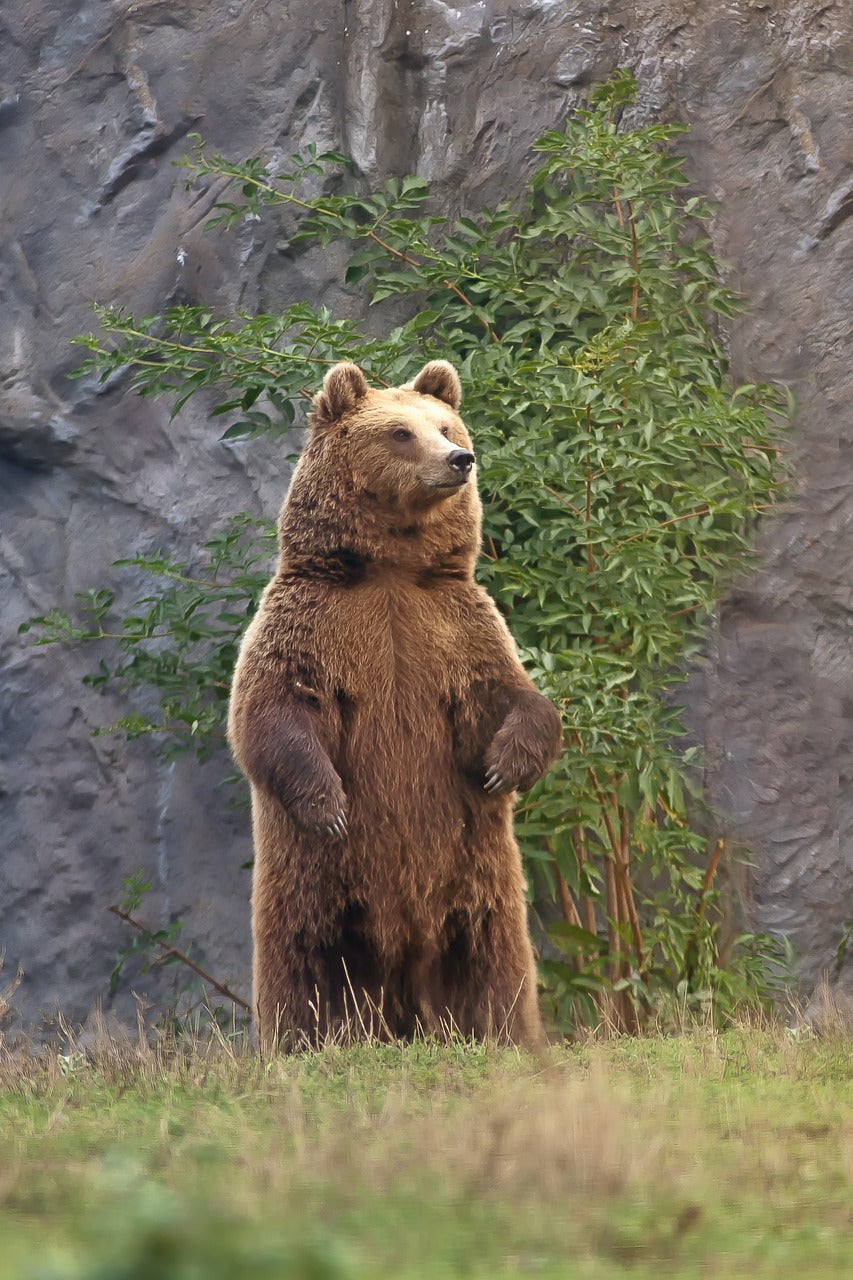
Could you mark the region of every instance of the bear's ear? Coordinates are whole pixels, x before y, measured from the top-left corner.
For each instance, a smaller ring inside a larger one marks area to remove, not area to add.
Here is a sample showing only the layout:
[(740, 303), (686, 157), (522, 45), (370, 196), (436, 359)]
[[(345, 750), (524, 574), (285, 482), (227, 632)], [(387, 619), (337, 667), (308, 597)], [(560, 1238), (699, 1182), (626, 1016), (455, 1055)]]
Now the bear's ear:
[(332, 367), (325, 376), (322, 389), (314, 398), (314, 421), (316, 425), (324, 425), (335, 421), (348, 411), (354, 408), (367, 396), (369, 388), (363, 372), (357, 365), (349, 362), (342, 362)]
[(462, 390), (459, 377), (453, 366), (446, 360), (434, 360), (425, 365), (410, 385), (415, 392), (431, 395), (443, 401), (455, 410), (459, 409), (462, 399)]

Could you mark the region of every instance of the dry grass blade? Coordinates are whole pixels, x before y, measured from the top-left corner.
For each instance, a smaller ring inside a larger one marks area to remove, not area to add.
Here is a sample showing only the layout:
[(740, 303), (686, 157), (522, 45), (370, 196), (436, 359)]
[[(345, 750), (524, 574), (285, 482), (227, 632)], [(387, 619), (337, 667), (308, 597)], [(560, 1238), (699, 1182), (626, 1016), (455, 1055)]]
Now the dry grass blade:
[[(4, 987), (0, 987), (0, 1044), (2, 1041), (2, 1025), (12, 1011), (12, 1000), (23, 978), (23, 970), (19, 969), (16, 974)], [(0, 971), (2, 971), (2, 962), (0, 962)]]

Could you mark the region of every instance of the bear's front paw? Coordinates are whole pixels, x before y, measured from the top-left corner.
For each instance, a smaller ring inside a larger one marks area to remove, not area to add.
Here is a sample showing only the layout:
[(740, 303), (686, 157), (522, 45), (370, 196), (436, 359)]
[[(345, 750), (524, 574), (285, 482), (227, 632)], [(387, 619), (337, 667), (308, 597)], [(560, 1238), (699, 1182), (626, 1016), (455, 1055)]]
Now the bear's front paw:
[(484, 787), (489, 794), (495, 795), (515, 791), (527, 791), (542, 774), (547, 766), (538, 756), (534, 756), (516, 744), (509, 744), (504, 750), (494, 754), (490, 751)]
[(332, 793), (320, 793), (306, 797), (292, 807), (293, 815), (302, 827), (309, 831), (320, 834), (324, 834), (334, 839), (344, 839), (348, 833), (346, 809), (346, 797), (342, 789), (338, 787)]
[(524, 694), (513, 708), (496, 734), (486, 754), (484, 789), (490, 794), (499, 794), (513, 791), (526, 791), (545, 773), (559, 754), (562, 728), (559, 713), (542, 695), (532, 691)]

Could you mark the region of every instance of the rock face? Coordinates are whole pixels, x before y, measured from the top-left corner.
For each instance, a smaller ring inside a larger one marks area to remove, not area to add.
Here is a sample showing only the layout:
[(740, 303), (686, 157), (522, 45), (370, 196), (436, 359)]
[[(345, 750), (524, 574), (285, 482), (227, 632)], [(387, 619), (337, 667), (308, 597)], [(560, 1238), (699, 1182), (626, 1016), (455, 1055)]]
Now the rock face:
[(16, 636), (18, 623), (110, 580), (115, 557), (162, 548), (190, 554), (233, 510), (276, 511), (289, 474), (278, 445), (223, 445), (216, 425), (192, 404), (171, 424), (167, 406), (67, 376), (80, 360), (69, 339), (93, 326), (89, 305), (97, 299), (151, 315), (175, 300), (206, 302), (221, 312), (275, 310), (300, 297), (350, 315), (357, 303), (340, 285), (340, 260), (315, 251), (295, 260), (282, 249), (282, 226), (248, 224), (235, 236), (202, 233), (214, 194), (187, 193), (173, 165), (191, 128), (233, 157), (300, 150), (310, 141), (347, 151), (370, 178), (417, 171), (449, 205), (474, 205), (514, 192), (529, 164), (528, 146), (617, 66), (633, 67), (640, 83), (639, 116), (684, 120), (692, 180), (720, 204), (714, 237), (751, 309), (730, 333), (736, 378), (784, 379), (798, 398), (799, 487), (785, 514), (763, 530), (763, 564), (725, 611), (712, 655), (693, 680), (692, 715), (708, 745), (707, 782), (729, 832), (754, 849), (752, 923), (790, 934), (808, 980), (829, 966), (853, 907), (853, 445), (847, 410), (853, 391), (849, 340), (853, 310), (853, 10), (846, 0), (738, 0), (722, 9), (703, 0), (458, 0), (291, 0), (271, 7), (252, 0), (143, 0), (130, 4), (21, 0), (0, 15), (0, 587), (0, 944), (7, 975), (26, 970), (15, 1002), (27, 1020), (58, 1004), (78, 1018), (101, 996), (125, 932), (104, 910), (137, 866), (153, 878), (144, 913), (153, 926), (182, 914), (200, 960), (244, 993), (248, 990), (248, 827), (244, 816), (220, 813), (210, 797), (224, 765), (159, 764), (148, 747), (90, 734), (119, 710), (79, 682), (93, 664), (92, 650), (31, 649)]

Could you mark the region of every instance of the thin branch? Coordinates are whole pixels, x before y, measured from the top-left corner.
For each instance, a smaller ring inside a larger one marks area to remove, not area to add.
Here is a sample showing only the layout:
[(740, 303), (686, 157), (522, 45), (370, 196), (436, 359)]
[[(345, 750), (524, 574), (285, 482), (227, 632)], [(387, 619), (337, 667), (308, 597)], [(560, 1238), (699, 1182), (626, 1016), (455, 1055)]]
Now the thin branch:
[(632, 264), (634, 272), (634, 280), (632, 286), (631, 319), (635, 324), (638, 317), (639, 289), (639, 249), (633, 205), (631, 201), (627, 200), (632, 247)]
[[(166, 953), (189, 967), (221, 994), (238, 1006), (251, 1013), (251, 1006), (244, 1000), (225, 985), (214, 978), (183, 952), (162, 940), (152, 937), (150, 939)], [(150, 930), (116, 905), (110, 904), (107, 909), (141, 933), (151, 936)]]
[(567, 509), (582, 517), (584, 513), (576, 506), (570, 502), (562, 495), (557, 491), (548, 485), (543, 483), (540, 487), (551, 495)]
[[(615, 982), (619, 976), (623, 961), (618, 926), (621, 921), (630, 924), (638, 954), (638, 966), (642, 974), (642, 936), (630, 887), (627, 865), (623, 866), (623, 842), (621, 835), (617, 836), (611, 817), (609, 804), (594, 768), (588, 764), (588, 770), (607, 832), (611, 853), (605, 857), (606, 893), (609, 944), (614, 960), (611, 970), (611, 980)], [(628, 1026), (632, 1018), (638, 1022), (638, 1016), (631, 1000), (626, 996), (622, 1014)], [(583, 743), (578, 731), (572, 730), (580, 751), (585, 755)], [(620, 912), (620, 896), (625, 905)], [(644, 981), (648, 984), (648, 976), (643, 974)]]
[[(586, 511), (587, 563), (588, 573), (594, 573), (595, 567), (591, 538), (592, 532), (592, 479), (591, 468), (587, 464), (586, 475)], [(586, 413), (586, 427), (588, 436), (591, 430), (591, 407), (587, 404)], [(587, 458), (589, 458), (589, 447), (587, 443)]]
[[(380, 237), (372, 229), (363, 233), (366, 237), (371, 239), (385, 251), (409, 265), (419, 269), (422, 264), (404, 252), (395, 248)], [(456, 284), (448, 279), (443, 279), (442, 284), (456, 295), (466, 306), (473, 309), (474, 305)], [(500, 339), (497, 334), (490, 326), (487, 321), (480, 317), (481, 321), (489, 334), (492, 341), (497, 343)]]
[(649, 986), (649, 976), (645, 969), (645, 962), (642, 932), (636, 907), (630, 875), (630, 821), (627, 807), (619, 806), (617, 797), (614, 792), (613, 801), (620, 816), (620, 853), (619, 868), (628, 920), (630, 924), (633, 938), (638, 971), (645, 985)]
[(562, 913), (566, 922), (579, 928), (583, 928), (582, 922), (570, 888), (559, 868), (556, 868), (557, 883)]
[[(595, 906), (591, 897), (585, 894), (581, 894), (581, 906), (584, 916), (584, 926), (591, 934), (597, 934), (597, 924), (595, 912)], [(581, 828), (575, 828), (571, 833), (579, 868), (582, 870), (589, 860), (585, 841)]]
[[(554, 860), (554, 866), (561, 909), (565, 921), (569, 924), (579, 928), (583, 927), (572, 893), (561, 871)], [(583, 953), (574, 953), (571, 958), (572, 966), (577, 973), (581, 973), (586, 963), (586, 958)], [(550, 852), (550, 842), (546, 841)]]
[(608, 940), (611, 962), (611, 982), (615, 984), (621, 975), (621, 940), (618, 929), (620, 918), (619, 903), (615, 872), (615, 859), (611, 857), (605, 857), (605, 876)]
[(664, 528), (676, 522), (696, 517), (713, 514), (712, 508), (707, 507), (679, 515), (650, 526), (614, 545), (604, 553), (609, 555), (636, 540), (644, 537), (648, 534)]
[(684, 976), (689, 984), (692, 980), (698, 956), (699, 939), (701, 926), (704, 919), (707, 900), (725, 848), (725, 839), (721, 836), (716, 842), (708, 863), (695, 907), (695, 922), (691, 935), (685, 948), (685, 957)]
[(589, 574), (595, 572), (595, 566), (591, 536), (591, 507), (592, 485), (591, 475), (589, 470), (587, 470), (586, 479), (586, 500), (587, 566)]
[[(207, 172), (230, 174), (231, 180), (236, 180), (242, 183), (250, 182), (258, 191), (263, 191), (279, 200), (292, 203), (302, 208), (315, 213), (319, 212), (342, 223), (344, 217), (335, 211), (301, 200), (292, 194), (283, 191), (254, 177), (247, 177), (236, 170), (223, 166)], [(361, 231), (361, 235), (372, 240), (386, 252), (409, 265), (420, 268), (422, 264), (402, 251), (395, 248), (385, 241), (372, 229)], [(454, 282), (448, 279), (443, 279), (442, 284), (453, 293), (467, 306), (473, 309), (474, 305)], [(492, 341), (499, 342), (499, 337), (484, 318), (479, 317)], [(432, 255), (434, 261), (441, 262), (440, 256)], [(421, 254), (429, 260), (430, 254)]]
[[(461, 300), (469, 308), (474, 309), (474, 305), (454, 283), (446, 279), (442, 283)], [(483, 316), (478, 316), (478, 318), (488, 333), (491, 341), (495, 343), (501, 342), (497, 333)]]
[[(590, 765), (587, 766), (594, 787), (605, 825), (614, 859), (618, 860), (620, 856), (620, 843), (612, 823), (604, 793), (594, 768)], [(586, 754), (581, 737), (577, 730), (572, 730), (579, 749), (584, 756)]]
[[(627, 199), (628, 217), (631, 239), (631, 260), (634, 273), (634, 279), (632, 285), (631, 308), (631, 320), (636, 323), (638, 313), (639, 291), (639, 250), (633, 205), (631, 201)], [(624, 230), (626, 224), (620, 201), (618, 189), (614, 186), (613, 191), (614, 205), (620, 228)]]
[(707, 866), (702, 886), (696, 906), (696, 912), (697, 920), (701, 920), (704, 914), (707, 898), (716, 875), (725, 846), (725, 839), (721, 836), (716, 842)]
[[(202, 356), (208, 356), (221, 362), (233, 360), (257, 370), (274, 380), (278, 376), (275, 370), (266, 365), (259, 364), (253, 357), (240, 354), (232, 349), (183, 343), (143, 332), (128, 326), (121, 326), (117, 331), (123, 335), (136, 338), (159, 347), (167, 351), (180, 351)], [(340, 362), (340, 357), (324, 357), (280, 351), (260, 342), (257, 348), (277, 360), (299, 364), (312, 363), (332, 366)], [(134, 365), (174, 370), (183, 373), (194, 373), (206, 371), (206, 367), (176, 365), (165, 361), (151, 361), (131, 356), (128, 362)], [(385, 388), (389, 383), (374, 373), (372, 377)], [(314, 393), (302, 387), (301, 392), (309, 400)]]
[[(259, 365), (250, 357), (241, 355), (233, 351), (225, 351), (221, 348), (181, 343), (175, 339), (163, 338), (143, 332), (129, 326), (119, 326), (117, 331), (121, 334), (139, 339), (146, 343), (170, 350), (180, 350), (190, 354), (232, 359), (244, 364), (248, 364), (272, 378), (276, 376), (274, 371), (263, 365)], [(276, 353), (278, 358), (303, 363), (303, 359), (292, 354)], [(133, 363), (150, 363), (135, 359)]]

